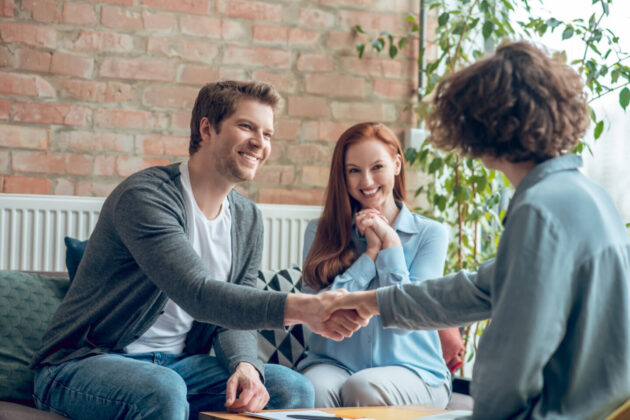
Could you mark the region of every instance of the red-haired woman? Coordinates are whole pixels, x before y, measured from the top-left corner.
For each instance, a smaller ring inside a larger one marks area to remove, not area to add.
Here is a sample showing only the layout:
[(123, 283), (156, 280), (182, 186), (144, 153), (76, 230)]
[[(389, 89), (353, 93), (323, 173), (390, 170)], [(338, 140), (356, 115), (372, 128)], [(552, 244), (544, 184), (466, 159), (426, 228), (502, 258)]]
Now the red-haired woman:
[[(447, 246), (447, 233), (443, 226), (436, 222), (411, 212), (405, 205), (405, 168), (403, 155), (397, 136), (383, 124), (367, 122), (354, 125), (343, 133), (337, 143), (333, 155), (325, 205), (321, 219), (310, 222), (305, 233), (303, 291), (313, 293), (323, 290), (343, 288), (350, 291), (369, 290), (384, 286), (420, 281), (442, 275)], [(445, 407), (450, 397), (450, 375), (445, 358), (452, 366), (460, 361), (464, 351), (458, 329), (442, 331), (445, 353), (443, 359), (438, 331), (409, 331), (383, 328), (379, 317), (374, 317), (368, 326), (356, 332), (352, 337), (341, 342), (332, 341), (315, 334), (310, 337), (308, 354), (298, 367), (315, 385), (315, 407), (421, 404)]]

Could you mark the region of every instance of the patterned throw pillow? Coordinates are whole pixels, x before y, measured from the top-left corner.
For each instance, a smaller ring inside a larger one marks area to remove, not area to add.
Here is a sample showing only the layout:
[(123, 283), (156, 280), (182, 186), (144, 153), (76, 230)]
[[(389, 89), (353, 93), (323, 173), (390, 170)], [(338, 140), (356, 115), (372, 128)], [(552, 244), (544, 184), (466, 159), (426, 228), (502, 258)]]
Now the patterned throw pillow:
[[(305, 347), (311, 332), (307, 326), (301, 325), (295, 325), (282, 330), (263, 330), (259, 331), (259, 345), (258, 347), (259, 357), (263, 362), (278, 364), (292, 368), (295, 368), (298, 363), (304, 356)], [(299, 284), (301, 276), (301, 271), (295, 267), (288, 269), (283, 269), (276, 272), (265, 270), (258, 272), (258, 282), (257, 287), (264, 290), (273, 290), (293, 293), (299, 291)]]

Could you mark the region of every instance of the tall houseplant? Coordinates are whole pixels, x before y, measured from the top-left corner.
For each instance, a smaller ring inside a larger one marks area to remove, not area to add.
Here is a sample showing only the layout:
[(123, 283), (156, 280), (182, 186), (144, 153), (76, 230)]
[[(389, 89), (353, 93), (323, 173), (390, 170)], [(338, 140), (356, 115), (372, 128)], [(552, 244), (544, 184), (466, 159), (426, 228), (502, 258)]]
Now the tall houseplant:
[[(625, 110), (630, 102), (630, 56), (619, 47), (619, 38), (610, 30), (602, 27), (602, 19), (609, 14), (612, 0), (592, 0), (592, 10), (584, 12), (586, 17), (565, 21), (537, 16), (532, 2), (542, 6), (542, 0), (422, 0), (420, 17), (411, 15), (406, 18), (410, 26), (409, 34), (397, 37), (386, 31), (371, 37), (369, 43), (357, 43), (357, 52), (361, 58), (370, 47), (378, 53), (386, 51), (392, 59), (415, 38), (420, 38), (418, 66), (419, 78), (419, 98), (429, 98), (435, 87), (443, 77), (473, 62), (507, 38), (524, 39), (558, 35), (564, 40), (577, 39), (583, 50), (582, 56), (570, 63), (584, 78), (590, 102), (604, 95), (617, 94), (619, 105)], [(411, 148), (405, 151), (408, 162), (433, 177), (433, 182), (418, 188), (417, 194), (425, 193), (429, 207), (417, 210), (450, 225), (455, 234), (449, 246), (446, 268), (447, 272), (463, 269), (475, 270), (482, 261), (494, 256), (502, 228), (501, 223), (506, 201), (512, 190), (502, 174), (488, 170), (477, 160), (460, 156), (457, 152), (441, 152), (425, 141), (418, 150)], [(466, 329), (464, 336), (470, 359), (475, 353), (477, 340), (485, 326), (483, 322)], [(428, 34), (429, 48), (424, 45), (424, 11), (438, 21), (434, 34)], [(420, 122), (432, 111), (430, 101), (420, 100), (413, 105)], [(591, 110), (593, 135), (596, 140), (601, 136), (606, 122)], [(579, 153), (589, 146), (583, 141), (576, 148)], [(566, 60), (566, 53), (559, 52), (557, 59)], [(525, 18), (517, 17), (516, 9), (524, 12)], [(428, 58), (428, 52), (434, 46), (435, 55)], [(355, 26), (357, 32), (366, 33), (360, 26)]]

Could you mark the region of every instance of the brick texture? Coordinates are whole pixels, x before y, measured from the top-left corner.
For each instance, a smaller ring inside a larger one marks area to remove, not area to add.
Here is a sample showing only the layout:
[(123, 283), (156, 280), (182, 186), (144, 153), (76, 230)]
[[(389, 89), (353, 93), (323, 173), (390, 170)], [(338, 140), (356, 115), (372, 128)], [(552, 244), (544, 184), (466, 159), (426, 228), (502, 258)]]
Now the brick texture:
[(172, 11), (187, 13), (206, 14), (209, 8), (209, 0), (180, 0), (176, 1), (168, 0), (141, 0), (140, 3), (145, 6), (150, 8), (171, 10)]
[(140, 13), (131, 11), (124, 8), (113, 6), (104, 5), (101, 9), (101, 21), (102, 25), (108, 28), (121, 30), (122, 31), (136, 31), (144, 27)]
[(22, 23), (3, 21), (0, 24), (0, 37), (4, 43), (21, 43), (37, 47), (54, 48), (57, 46), (57, 32), (54, 28), (27, 23)]
[(85, 25), (94, 25), (96, 22), (96, 16), (94, 6), (90, 4), (72, 3), (68, 2), (63, 4), (63, 23), (71, 25), (76, 25), (80, 26)]
[(38, 194), (50, 194), (51, 192), (52, 181), (50, 179), (43, 177), (16, 176), (6, 175), (1, 177), (2, 179), (2, 192), (5, 193)]
[(21, 48), (16, 51), (17, 61), (17, 67), (22, 70), (37, 72), (49, 72), (51, 68), (52, 53), (48, 52), (35, 50), (30, 48)]
[(90, 108), (80, 105), (52, 103), (26, 102), (15, 102), (12, 104), (11, 117), (12, 121), (28, 123), (60, 125), (85, 126), (90, 123), (92, 112)]
[(59, 74), (86, 78), (91, 76), (93, 69), (94, 59), (60, 52), (53, 52), (50, 71)]
[(7, 121), (9, 120), (10, 110), (10, 101), (8, 100), (0, 100), (0, 121)]
[(53, 0), (21, 0), (21, 8), (31, 12), (32, 19), (39, 22), (52, 23), (60, 22), (60, 13), (57, 1)]
[(0, 16), (7, 17), (13, 17), (14, 15), (14, 0), (0, 0)]
[(199, 88), (209, 82), (225, 79), (269, 81), (283, 96), (277, 110), (270, 156), (253, 181), (238, 185), (238, 190), (259, 203), (322, 204), (332, 152), (339, 135), (354, 123), (367, 120), (385, 121), (397, 134), (416, 122), (413, 113), (404, 108), (415, 99), (417, 42), (412, 41), (395, 60), (368, 51), (363, 59), (357, 58), (356, 43), (368, 41), (368, 35), (354, 33), (353, 26), (359, 24), (372, 35), (384, 29), (398, 35), (407, 31), (406, 13), (417, 13), (417, 3), (406, 0), (299, 0), (291, 1), (225, 0), (0, 0), (0, 192), (105, 196), (128, 175), (146, 167), (182, 161), (188, 156), (191, 110)]

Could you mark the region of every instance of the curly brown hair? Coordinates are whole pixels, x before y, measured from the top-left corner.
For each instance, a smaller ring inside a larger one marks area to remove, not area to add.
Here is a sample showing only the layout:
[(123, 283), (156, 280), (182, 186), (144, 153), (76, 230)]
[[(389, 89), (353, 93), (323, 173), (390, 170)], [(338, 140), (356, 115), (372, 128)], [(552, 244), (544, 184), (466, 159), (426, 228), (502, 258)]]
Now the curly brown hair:
[(494, 54), (444, 78), (437, 87), (434, 102), (435, 108), (427, 120), (430, 133), (429, 141), (441, 149), (450, 150), (458, 149), (468, 155), (475, 157), (487, 156), (504, 158), (511, 162), (531, 161), (540, 162), (569, 152), (584, 134), (589, 122), (589, 115), (581, 78), (566, 64), (553, 60), (531, 44), (522, 41), (504, 44), (496, 49)]

